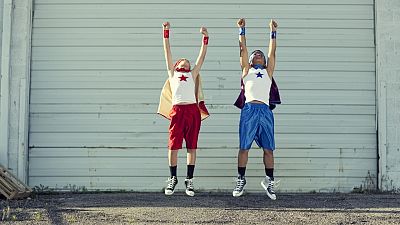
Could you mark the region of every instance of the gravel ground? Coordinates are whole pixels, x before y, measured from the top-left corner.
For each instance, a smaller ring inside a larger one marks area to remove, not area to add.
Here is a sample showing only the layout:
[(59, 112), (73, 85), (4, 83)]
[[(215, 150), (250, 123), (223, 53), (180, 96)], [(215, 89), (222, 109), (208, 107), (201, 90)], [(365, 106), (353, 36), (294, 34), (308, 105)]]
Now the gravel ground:
[(248, 194), (239, 198), (234, 198), (228, 193), (199, 193), (194, 197), (188, 197), (180, 193), (168, 197), (160, 193), (113, 193), (73, 194), (66, 194), (36, 195), (30, 199), (6, 202), (4, 199), (0, 200), (0, 205), (3, 215), (7, 217), (6, 205), (10, 207), (8, 218), (0, 219), (0, 224), (10, 225), (55, 224), (59, 225), (70, 224), (101, 224), (229, 224), (305, 224), (309, 225), (318, 224), (400, 224), (400, 195), (390, 194), (279, 194), (277, 201), (271, 201), (263, 193), (257, 194)]

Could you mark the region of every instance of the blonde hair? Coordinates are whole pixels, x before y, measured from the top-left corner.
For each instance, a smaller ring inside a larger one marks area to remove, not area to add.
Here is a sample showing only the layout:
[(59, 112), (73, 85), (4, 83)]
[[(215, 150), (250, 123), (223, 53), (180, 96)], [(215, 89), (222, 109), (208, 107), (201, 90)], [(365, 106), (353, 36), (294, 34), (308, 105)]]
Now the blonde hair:
[(179, 63), (183, 61), (187, 61), (189, 64), (189, 71), (191, 66), (190, 65), (190, 61), (188, 59), (184, 58), (179, 58), (181, 59), (178, 59), (174, 65), (174, 69), (176, 69), (176, 68), (179, 64)]

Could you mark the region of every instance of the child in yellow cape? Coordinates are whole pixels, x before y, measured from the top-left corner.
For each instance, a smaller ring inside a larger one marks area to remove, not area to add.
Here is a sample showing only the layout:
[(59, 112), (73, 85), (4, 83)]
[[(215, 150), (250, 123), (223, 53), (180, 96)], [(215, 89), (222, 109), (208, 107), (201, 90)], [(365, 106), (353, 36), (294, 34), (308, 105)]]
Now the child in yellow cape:
[[(168, 78), (165, 82), (161, 92), (159, 104), (158, 108), (157, 113), (165, 117), (166, 119), (171, 120), (170, 113), (173, 107), (172, 102), (172, 93), (169, 79)], [(200, 73), (197, 77), (195, 84), (195, 89), (196, 97), (200, 111), (201, 115), (201, 120), (208, 118), (210, 114), (209, 113), (205, 105), (205, 99), (204, 94), (202, 88), (202, 83)]]
[(184, 58), (179, 59), (175, 64), (173, 64), (169, 40), (169, 33), (170, 23), (166, 21), (163, 25), (163, 43), (166, 62), (168, 73), (168, 78), (163, 87), (160, 98), (160, 103), (158, 109), (159, 114), (170, 120), (169, 133), (168, 155), (170, 174), (167, 186), (164, 191), (165, 195), (172, 195), (178, 182), (177, 175), (177, 162), (178, 150), (182, 149), (183, 139), (186, 143), (187, 153), (187, 175), (185, 181), (186, 194), (189, 196), (194, 196), (193, 176), (196, 158), (196, 152), (199, 132), (201, 124), (201, 120), (207, 118), (209, 114), (204, 104), (204, 96), (202, 90), (201, 81), (199, 73), (205, 58), (209, 38), (207, 29), (203, 27), (199, 30), (203, 35), (202, 44), (199, 55), (196, 61), (196, 65), (191, 70), (189, 61)]

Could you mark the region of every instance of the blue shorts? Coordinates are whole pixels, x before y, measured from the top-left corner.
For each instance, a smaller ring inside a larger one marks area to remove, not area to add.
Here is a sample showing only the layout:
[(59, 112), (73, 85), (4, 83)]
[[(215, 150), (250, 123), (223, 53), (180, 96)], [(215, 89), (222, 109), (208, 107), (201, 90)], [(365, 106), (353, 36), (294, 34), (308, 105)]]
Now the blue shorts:
[(242, 109), (241, 112), (239, 128), (240, 148), (242, 150), (249, 150), (251, 147), (253, 141), (255, 140), (257, 144), (260, 148), (266, 149), (273, 150), (275, 149), (274, 132), (274, 119), (273, 114), (268, 105), (264, 104), (246, 103)]

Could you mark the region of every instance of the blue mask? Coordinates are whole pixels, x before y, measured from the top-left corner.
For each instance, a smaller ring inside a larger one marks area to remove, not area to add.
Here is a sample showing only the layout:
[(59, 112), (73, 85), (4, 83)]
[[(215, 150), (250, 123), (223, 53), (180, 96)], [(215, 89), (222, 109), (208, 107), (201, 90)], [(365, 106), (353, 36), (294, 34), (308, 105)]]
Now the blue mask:
[(252, 68), (257, 69), (264, 69), (264, 65), (260, 64), (256, 64), (252, 66), (254, 67)]

